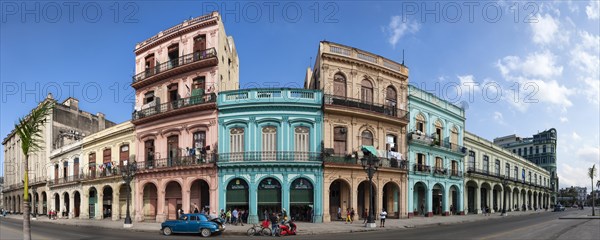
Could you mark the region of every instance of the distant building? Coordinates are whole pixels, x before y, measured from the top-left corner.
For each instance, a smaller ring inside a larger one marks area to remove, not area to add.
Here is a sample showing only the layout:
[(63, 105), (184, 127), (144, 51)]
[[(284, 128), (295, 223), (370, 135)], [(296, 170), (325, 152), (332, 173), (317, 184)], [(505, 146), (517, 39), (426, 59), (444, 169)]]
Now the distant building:
[(550, 173), (550, 178), (549, 180), (552, 191), (551, 204), (554, 204), (557, 196), (559, 181), (557, 174), (557, 156), (556, 152), (557, 146), (557, 134), (556, 129), (553, 128), (533, 135), (533, 137), (524, 138), (514, 135), (516, 134), (495, 138), (492, 143), (505, 148), (537, 165), (542, 167)]
[[(47, 181), (59, 171), (65, 171), (72, 172), (73, 164), (57, 166), (51, 163), (50, 159), (53, 151), (68, 146), (81, 140), (86, 136), (105, 129), (116, 124), (106, 119), (103, 113), (93, 114), (80, 109), (76, 98), (69, 97), (60, 104), (50, 93), (43, 102), (52, 102), (54, 106), (46, 120), (40, 134), (43, 139), (42, 150), (29, 156), (29, 194), (31, 194), (32, 211), (37, 208), (37, 213), (45, 213), (48, 190)], [(7, 210), (15, 212), (22, 212), (22, 200), (24, 188), (23, 184), (24, 158), (20, 145), (20, 140), (14, 128), (3, 141), (4, 153), (4, 180), (3, 199)]]

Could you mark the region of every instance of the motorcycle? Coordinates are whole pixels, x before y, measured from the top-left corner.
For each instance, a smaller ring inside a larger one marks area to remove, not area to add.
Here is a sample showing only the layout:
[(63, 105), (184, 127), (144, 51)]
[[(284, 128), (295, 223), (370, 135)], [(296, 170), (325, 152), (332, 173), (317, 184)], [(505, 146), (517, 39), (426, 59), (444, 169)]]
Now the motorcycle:
[(280, 236), (292, 235), (296, 235), (296, 231), (297, 227), (293, 220), (289, 220), (284, 222), (281, 224), (279, 224), (279, 231), (278, 231)]

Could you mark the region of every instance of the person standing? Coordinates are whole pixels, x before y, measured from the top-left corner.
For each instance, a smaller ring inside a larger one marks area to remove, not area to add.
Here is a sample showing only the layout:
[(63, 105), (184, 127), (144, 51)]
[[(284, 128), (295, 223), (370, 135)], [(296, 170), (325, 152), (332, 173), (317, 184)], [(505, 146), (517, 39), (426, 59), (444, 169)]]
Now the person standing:
[(351, 208), (350, 219), (352, 225), (356, 212), (355, 214), (355, 212), (353, 208)]
[(346, 217), (345, 224), (347, 224), (348, 222), (352, 222), (350, 221), (351, 215), (350, 208), (347, 208), (346, 213)]
[(231, 223), (231, 218), (232, 216), (231, 209), (227, 209), (229, 210), (226, 212), (226, 223)]
[(385, 222), (387, 214), (388, 213), (384, 210), (386, 209), (382, 209), (381, 213), (380, 214), (380, 227), (385, 227)]
[(232, 215), (232, 224), (237, 225), (238, 215), (239, 212), (238, 212), (237, 208), (233, 210)]
[(193, 203), (193, 207), (194, 207), (193, 213), (199, 213), (199, 210), (197, 205), (195, 204), (197, 203)]
[(338, 220), (342, 219), (341, 218), (341, 211), (342, 211), (341, 207), (338, 207), (337, 216)]
[(363, 222), (363, 224), (366, 224), (368, 219), (368, 209), (365, 209), (362, 214)]

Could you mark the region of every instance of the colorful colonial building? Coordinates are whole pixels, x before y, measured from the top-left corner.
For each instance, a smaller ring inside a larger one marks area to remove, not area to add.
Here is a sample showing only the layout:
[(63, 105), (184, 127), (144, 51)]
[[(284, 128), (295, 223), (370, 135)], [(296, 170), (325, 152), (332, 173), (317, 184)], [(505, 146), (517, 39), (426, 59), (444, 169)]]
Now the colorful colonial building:
[[(337, 213), (352, 207), (359, 217), (373, 201), (376, 213), (386, 208), (389, 217), (399, 217), (407, 215), (406, 203), (407, 177), (405, 158), (407, 152), (406, 129), (408, 123), (407, 104), (408, 67), (377, 55), (359, 49), (324, 41), (319, 44), (314, 70), (308, 69), (305, 84), (305, 88), (322, 90), (324, 94), (324, 121), (323, 125), (324, 165), (324, 176), (323, 221), (337, 220)], [(362, 154), (361, 146), (371, 146), (378, 151), (381, 165), (374, 177), (373, 195), (369, 196), (369, 182), (359, 160)]]
[(132, 122), (135, 126), (135, 134), (137, 149), (135, 153), (139, 170), (136, 176), (136, 191), (135, 217), (136, 221), (149, 220), (163, 221), (176, 218), (178, 208), (188, 213), (193, 206), (217, 208), (217, 172), (213, 153), (217, 148), (217, 117), (216, 96), (219, 91), (238, 89), (238, 58), (233, 38), (226, 35), (220, 15), (216, 12), (213, 13), (187, 20), (137, 44), (135, 48), (136, 62), (132, 86), (136, 92), (135, 110), (132, 117)]
[[(135, 155), (136, 149), (133, 124), (128, 121), (107, 129), (85, 137), (82, 144), (81, 170), (82, 174), (80, 188), (73, 195), (78, 196), (82, 196), (80, 204), (75, 198), (75, 206), (81, 205), (80, 214), (80, 218), (85, 219), (89, 218), (94, 219), (109, 219), (116, 220), (125, 218), (126, 210), (126, 202), (128, 187), (124, 182), (122, 177), (121, 170), (129, 163), (135, 161)], [(130, 200), (130, 204), (134, 203), (135, 197), (132, 193)], [(133, 181), (130, 185), (132, 191), (134, 188)], [(133, 204), (129, 206), (133, 210)], [(78, 217), (77, 214), (73, 217)]]
[(250, 89), (221, 92), (218, 97), (219, 119), (218, 177), (219, 187), (219, 208), (229, 210), (238, 209), (249, 210), (248, 223), (256, 223), (272, 212), (281, 212), (284, 208), (288, 214), (300, 221), (322, 222), (323, 177), (321, 151), (322, 137), (322, 92), (317, 90), (295, 89)]
[(408, 158), (410, 163), (409, 176), (408, 202), (409, 216), (425, 216), (457, 214), (463, 214), (463, 160), (467, 150), (462, 147), (465, 119), (465, 114), (463, 109), (418, 88), (412, 85), (408, 87), (410, 119), (408, 138), (409, 152)]
[(505, 197), (506, 197), (506, 211), (522, 211), (549, 208), (552, 192), (550, 174), (547, 170), (527, 160), (520, 156), (494, 144), (490, 141), (468, 132), (465, 132), (464, 142), (468, 152), (464, 162), (466, 170), (464, 185), (465, 211), (472, 213), (481, 213), (484, 208), (492, 213), (502, 211)]

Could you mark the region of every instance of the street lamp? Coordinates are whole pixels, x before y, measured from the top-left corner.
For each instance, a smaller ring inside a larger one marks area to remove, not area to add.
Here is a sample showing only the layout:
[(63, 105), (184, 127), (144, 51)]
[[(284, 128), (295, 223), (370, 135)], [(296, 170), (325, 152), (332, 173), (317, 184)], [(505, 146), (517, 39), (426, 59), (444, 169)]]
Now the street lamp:
[(506, 190), (508, 183), (508, 178), (503, 177), (502, 179), (503, 189), (503, 207), (502, 209), (501, 216), (507, 216), (506, 209)]
[(373, 188), (373, 184), (372, 179), (379, 166), (379, 159), (376, 155), (376, 149), (368, 149), (374, 147), (368, 146), (363, 146), (361, 150), (363, 151), (364, 155), (361, 159), (361, 163), (363, 168), (367, 174), (369, 179), (369, 210), (366, 227), (371, 228), (377, 227), (374, 220), (374, 215)]
[(130, 183), (133, 179), (137, 170), (137, 164), (134, 160), (133, 164), (128, 162), (125, 166), (122, 167), (121, 172), (122, 177), (128, 189), (127, 191), (126, 206), (126, 217), (124, 223), (124, 227), (128, 228), (132, 226), (132, 221), (130, 215), (130, 194), (131, 192)]

